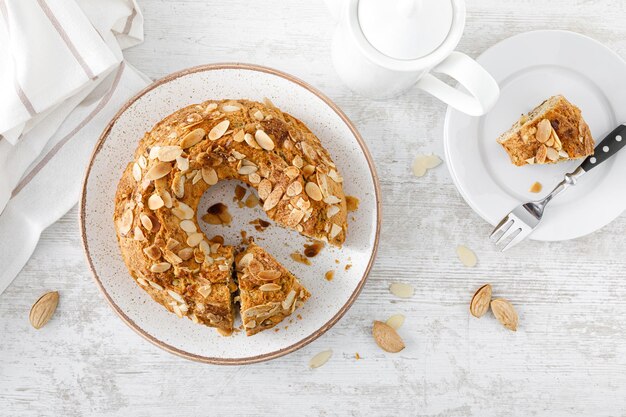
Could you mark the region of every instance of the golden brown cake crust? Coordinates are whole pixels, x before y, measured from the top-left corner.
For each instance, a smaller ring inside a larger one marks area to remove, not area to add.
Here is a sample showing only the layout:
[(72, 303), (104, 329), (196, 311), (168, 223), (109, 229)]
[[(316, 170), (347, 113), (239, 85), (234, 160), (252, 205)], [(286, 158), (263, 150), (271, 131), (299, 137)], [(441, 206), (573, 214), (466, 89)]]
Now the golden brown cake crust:
[(234, 249), (217, 241), (209, 241), (200, 231), (196, 216), (196, 208), (203, 193), (220, 179), (231, 178), (241, 180), (256, 189), (268, 217), (280, 225), (297, 230), (304, 235), (340, 246), (344, 241), (347, 228), (345, 198), (342, 187), (342, 179), (329, 155), (315, 135), (301, 122), (271, 105), (244, 100), (221, 100), (189, 106), (166, 117), (141, 139), (133, 159), (122, 175), (116, 195), (114, 219), (119, 243), (124, 260), (132, 276), (154, 299), (179, 316), (186, 316), (195, 322), (229, 331), (233, 325), (232, 293), (237, 290), (232, 278)]
[(554, 163), (565, 160), (583, 158), (593, 154), (595, 144), (589, 128), (587, 124), (582, 117), (580, 109), (571, 103), (559, 94), (550, 98), (522, 117), (506, 132), (499, 137), (498, 141), (504, 148), (508, 154), (513, 164), (517, 165)]
[(286, 269), (274, 258), (258, 245), (251, 243), (245, 251), (240, 253), (236, 257), (236, 266), (238, 279), (242, 321), (247, 335), (250, 336), (264, 330), (275, 326), (292, 313), (296, 308), (300, 306), (309, 298), (310, 294), (306, 288), (300, 284), (297, 278)]

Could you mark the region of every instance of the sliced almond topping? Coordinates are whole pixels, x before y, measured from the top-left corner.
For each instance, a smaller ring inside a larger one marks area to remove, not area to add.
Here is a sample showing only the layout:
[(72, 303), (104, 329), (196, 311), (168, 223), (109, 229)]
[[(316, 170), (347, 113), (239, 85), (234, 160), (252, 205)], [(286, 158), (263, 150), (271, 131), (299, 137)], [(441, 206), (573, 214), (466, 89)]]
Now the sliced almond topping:
[(177, 217), (182, 220), (187, 219), (192, 219), (194, 214), (194, 213), (193, 209), (184, 203), (180, 202), (179, 202), (177, 207), (172, 208), (172, 213)]
[(548, 141), (551, 135), (552, 129), (551, 122), (547, 119), (542, 119), (537, 125), (537, 129), (536, 138), (540, 143), (544, 143)]
[(282, 197), (284, 193), (284, 189), (280, 186), (278, 186), (274, 188), (274, 189), (269, 195), (265, 201), (263, 207), (264, 211), (268, 211), (274, 208), (278, 203)]
[(252, 253), (247, 253), (240, 259), (237, 266), (242, 269), (248, 266), (251, 261), (252, 261), (254, 257)]
[(470, 313), (475, 317), (480, 318), (489, 310), (489, 306), (491, 301), (492, 293), (492, 288), (490, 284), (485, 284), (476, 291), (470, 303)]
[(186, 242), (189, 246), (194, 247), (198, 245), (203, 239), (203, 234), (199, 232), (191, 234), (187, 238)]
[(414, 293), (414, 289), (411, 285), (404, 283), (392, 283), (389, 288), (390, 292), (394, 295), (401, 298), (408, 298), (412, 297)]
[(330, 239), (334, 239), (342, 231), (342, 227), (338, 225), (333, 223), (331, 227), (329, 235)]
[(194, 233), (198, 230), (197, 229), (195, 223), (191, 220), (182, 220), (179, 225), (182, 230), (189, 234)]
[(144, 227), (145, 229), (149, 231), (152, 230), (153, 225), (152, 221), (149, 216), (143, 213), (141, 213), (139, 217), (141, 223)]
[(333, 351), (329, 349), (321, 352), (312, 357), (309, 362), (309, 368), (314, 369), (322, 366), (331, 358)]
[(167, 175), (172, 169), (172, 165), (167, 162), (159, 162), (149, 169), (145, 175), (145, 179), (150, 181), (158, 179), (163, 177)]
[(255, 133), (255, 139), (258, 145), (262, 148), (266, 150), (270, 151), (274, 149), (275, 145), (273, 141), (264, 131), (259, 129)]
[(553, 148), (549, 147), (547, 150), (546, 155), (549, 160), (555, 162), (553, 161), (557, 161), (559, 158), (559, 154), (557, 150)]
[(530, 158), (525, 160), (527, 163), (528, 164), (533, 165), (535, 162), (535, 158), (533, 157)]
[(264, 284), (259, 287), (259, 290), (266, 292), (276, 291), (281, 289), (281, 286), (277, 284), (273, 283), (267, 283), (269, 284)]
[(340, 212), (340, 207), (335, 205), (332, 205), (327, 208), (327, 217), (330, 218), (331, 218)]
[(257, 143), (253, 135), (249, 133), (245, 133), (244, 138), (245, 142), (250, 146), (253, 148), (257, 149), (261, 149), (261, 148)]
[(545, 145), (541, 145), (538, 149), (535, 158), (536, 162), (542, 164), (545, 162), (547, 155), (547, 149), (548, 149)]
[(287, 196), (291, 197), (299, 195), (303, 190), (302, 184), (298, 181), (294, 181), (287, 187), (286, 192)]
[(226, 113), (235, 112), (242, 110), (240, 109), (242, 108), (238, 105), (232, 104), (226, 104), (222, 106), (222, 111)]
[(208, 138), (212, 141), (218, 140), (220, 138), (224, 135), (228, 128), (231, 122), (227, 119), (220, 122), (213, 127), (210, 131), (208, 135)]
[(175, 196), (180, 199), (184, 197), (185, 189), (185, 182), (186, 178), (185, 175), (177, 175), (174, 180), (172, 184), (172, 190)]
[(312, 182), (307, 182), (305, 186), (305, 191), (308, 196), (312, 199), (316, 201), (321, 201), (323, 197), (321, 191), (319, 187), (316, 183)]
[(379, 321), (374, 321), (373, 326), (372, 333), (375, 341), (379, 347), (388, 352), (393, 353), (399, 352), (405, 348), (403, 340), (393, 328), (387, 324)]
[(180, 303), (185, 303), (185, 301), (180, 294), (177, 293), (172, 290), (169, 290), (168, 288), (167, 292), (174, 300)]
[(153, 160), (157, 158), (158, 152), (160, 147), (159, 146), (155, 146), (151, 148), (150, 147), (149, 155), (149, 159), (152, 160)]
[(270, 194), (272, 190), (272, 184), (268, 179), (264, 179), (259, 183), (258, 190), (259, 199), (266, 200)]
[(190, 260), (193, 255), (193, 248), (188, 248), (190, 247), (182, 249), (178, 252), (178, 255), (181, 259), (186, 260)]
[(566, 151), (562, 150), (561, 150), (557, 153), (559, 153), (559, 157), (563, 158), (564, 159), (569, 159), (569, 155)]
[(132, 172), (133, 178), (138, 182), (142, 181), (141, 180), (142, 173), (141, 168), (138, 163), (134, 163), (133, 165)]
[(132, 209), (128, 208), (123, 214), (119, 221), (118, 225), (118, 229), (119, 233), (123, 236), (127, 234), (130, 230), (132, 226), (133, 220), (134, 218)]
[(256, 172), (257, 170), (258, 172), (258, 168), (257, 166), (249, 165), (244, 165), (239, 168), (238, 173), (241, 175), (248, 175)]
[(233, 136), (233, 140), (236, 142), (240, 143), (244, 141), (244, 138), (245, 132), (242, 128), (241, 130), (238, 130)]
[(197, 128), (187, 134), (183, 138), (180, 143), (181, 148), (186, 149), (195, 145), (204, 139), (206, 132), (203, 128)]
[(212, 286), (209, 284), (205, 285), (204, 285), (198, 288), (198, 293), (202, 295), (205, 299), (206, 298), (211, 294), (212, 290)]
[(166, 262), (160, 262), (162, 263), (153, 264), (150, 268), (151, 272), (158, 273), (166, 272), (166, 271), (170, 269), (171, 265), (170, 263)]
[(182, 154), (183, 150), (180, 146), (161, 146), (157, 154), (157, 157), (160, 161), (165, 162), (170, 162), (176, 160)]
[(156, 245), (152, 245), (143, 249), (143, 251), (149, 258), (153, 260), (157, 260), (161, 258), (161, 253), (159, 249)]
[(214, 168), (208, 167), (203, 167), (201, 171), (201, 174), (204, 181), (209, 185), (215, 185), (218, 181), (218, 177), (217, 173)]
[(133, 235), (134, 240), (139, 241), (143, 241), (146, 239), (144, 234), (140, 227), (138, 227), (138, 226), (134, 228), (134, 237)]
[(212, 102), (207, 105), (203, 112), (206, 114), (207, 114), (217, 109), (217, 103)]
[(328, 177), (331, 178), (334, 182), (338, 183), (342, 183), (343, 181), (343, 179), (335, 170), (331, 169), (328, 173)]
[(302, 158), (298, 155), (294, 157), (292, 161), (293, 166), (295, 166), (300, 169), (302, 169), (304, 165), (304, 162)]
[(147, 160), (145, 156), (143, 155), (141, 155), (138, 159), (138, 165), (139, 165), (141, 169), (145, 169), (147, 166)]
[(261, 180), (261, 178), (259, 174), (255, 172), (250, 174), (249, 173), (248, 179), (251, 184), (259, 184)]
[(165, 190), (160, 191), (160, 195), (164, 203), (164, 206), (167, 208), (172, 208), (173, 204), (173, 201), (171, 196), (169, 192)]
[(299, 168), (298, 168), (294, 166), (290, 166), (286, 168), (285, 168), (283, 172), (290, 180), (293, 180), (299, 176), (300, 172)]
[(260, 271), (257, 275), (258, 278), (265, 281), (273, 281), (280, 278), (282, 276), (281, 275), (280, 271), (274, 270), (262, 270), (264, 271)]
[(318, 155), (315, 149), (308, 143), (306, 141), (302, 141), (301, 144), (302, 150), (304, 154), (310, 161), (314, 161), (317, 159)]
[(322, 200), (327, 204), (337, 204), (341, 202), (341, 199), (335, 196), (331, 195), (330, 195), (326, 197)]
[(153, 194), (149, 197), (148, 202), (148, 207), (152, 210), (156, 210), (164, 206), (164, 202), (162, 198), (157, 194)]
[(477, 263), (477, 258), (474, 252), (470, 249), (462, 245), (456, 247), (456, 252), (459, 259), (464, 265), (470, 267), (474, 267)]
[(395, 314), (397, 315), (393, 315), (387, 319), (386, 324), (395, 330), (399, 329), (403, 324), (405, 320), (405, 316), (401, 314)]
[(294, 302), (295, 300), (296, 292), (292, 289), (287, 295), (285, 299), (282, 301), (281, 305), (284, 311), (285, 310), (289, 310)]
[(176, 249), (180, 244), (180, 242), (175, 239), (171, 238), (168, 238), (166, 245), (166, 249), (171, 250), (169, 251)]
[(302, 173), (305, 178), (307, 178), (312, 175), (315, 171), (315, 166), (311, 165), (307, 165), (302, 168)]
[(184, 172), (188, 170), (189, 168), (189, 159), (181, 156), (180, 156), (176, 158), (176, 165), (178, 169), (182, 172)]

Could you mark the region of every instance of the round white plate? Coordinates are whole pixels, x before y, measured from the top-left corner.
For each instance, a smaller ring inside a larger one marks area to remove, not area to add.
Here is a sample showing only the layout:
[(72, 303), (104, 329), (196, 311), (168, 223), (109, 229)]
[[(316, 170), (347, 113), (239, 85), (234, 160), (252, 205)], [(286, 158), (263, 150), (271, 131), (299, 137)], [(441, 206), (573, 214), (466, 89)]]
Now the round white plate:
[[(242, 364), (271, 359), (298, 349), (321, 335), (339, 320), (358, 296), (373, 262), (378, 243), (380, 220), (380, 199), (378, 182), (371, 157), (357, 131), (344, 114), (323, 94), (296, 78), (268, 68), (241, 64), (220, 64), (193, 68), (172, 74), (152, 84), (128, 102), (113, 119), (102, 135), (95, 149), (85, 177), (80, 209), (82, 236), (86, 254), (97, 283), (112, 307), (131, 328), (161, 348), (190, 359), (221, 364)], [(344, 179), (344, 192), (360, 199), (360, 208), (348, 216), (349, 224), (346, 242), (341, 249), (326, 246), (309, 267), (290, 259), (290, 253), (303, 250), (303, 244), (310, 242), (296, 232), (273, 225), (261, 233), (248, 223), (257, 218), (267, 219), (261, 207), (240, 209), (233, 201), (235, 181), (223, 181), (206, 192), (199, 208), (200, 213), (210, 204), (221, 202), (227, 205), (234, 218), (231, 226), (213, 226), (200, 222), (207, 236), (222, 234), (227, 244), (241, 243), (241, 229), (245, 231), (299, 277), (313, 295), (298, 312), (302, 319), (291, 317), (273, 329), (247, 338), (242, 331), (230, 337), (221, 337), (214, 329), (198, 325), (169, 313), (137, 286), (131, 278), (121, 257), (112, 220), (114, 197), (118, 181), (126, 165), (131, 159), (140, 138), (164, 117), (182, 107), (209, 99), (244, 98), (260, 101), (269, 97), (276, 106), (302, 120), (321, 140), (330, 153)], [(334, 279), (328, 282), (323, 275), (330, 270), (335, 271)]]
[[(561, 94), (580, 108), (597, 144), (620, 123), (626, 122), (626, 64), (616, 53), (594, 40), (582, 35), (565, 31), (536, 31), (522, 34), (506, 39), (487, 50), (477, 60), (499, 83), (501, 90), (499, 101), (490, 112), (479, 118), (465, 115), (451, 108), (447, 112), (444, 129), (444, 144), (447, 163), (455, 184), (466, 201), (480, 216), (493, 225), (497, 224), (508, 212), (521, 203), (543, 197), (570, 171), (580, 164), (581, 160), (552, 165), (515, 167), (496, 138), (508, 129), (518, 118), (552, 95)], [(621, 152), (582, 178), (576, 186), (568, 190), (550, 203), (539, 226), (530, 238), (536, 240), (551, 241), (571, 239), (588, 234), (606, 225), (618, 216), (626, 207), (626, 152)], [(544, 186), (540, 194), (529, 193), (529, 189), (536, 180)]]

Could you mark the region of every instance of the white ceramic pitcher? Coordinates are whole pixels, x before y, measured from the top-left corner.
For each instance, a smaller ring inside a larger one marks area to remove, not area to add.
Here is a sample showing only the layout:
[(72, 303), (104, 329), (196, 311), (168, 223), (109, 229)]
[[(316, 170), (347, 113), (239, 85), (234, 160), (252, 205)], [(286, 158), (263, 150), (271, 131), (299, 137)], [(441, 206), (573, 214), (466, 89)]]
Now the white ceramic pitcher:
[[(471, 115), (483, 115), (494, 105), (499, 95), (498, 85), (488, 72), (467, 55), (454, 51), (462, 35), (465, 22), (465, 0), (325, 0), (338, 25), (333, 38), (332, 55), (335, 68), (341, 79), (355, 92), (374, 99), (384, 99), (398, 95), (414, 85), (461, 111)], [(430, 71), (449, 75), (458, 81), (466, 91), (454, 88), (432, 75)]]

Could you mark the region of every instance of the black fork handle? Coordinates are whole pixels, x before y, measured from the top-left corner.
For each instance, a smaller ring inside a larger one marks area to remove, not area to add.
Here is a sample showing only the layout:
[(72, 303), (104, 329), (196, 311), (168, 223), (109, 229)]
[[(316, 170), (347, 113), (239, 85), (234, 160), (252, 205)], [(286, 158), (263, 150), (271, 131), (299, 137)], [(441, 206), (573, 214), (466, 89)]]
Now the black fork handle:
[(607, 160), (614, 155), (626, 145), (626, 125), (622, 124), (616, 128), (608, 135), (596, 146), (594, 154), (585, 159), (580, 166), (586, 172), (588, 172), (595, 167)]

